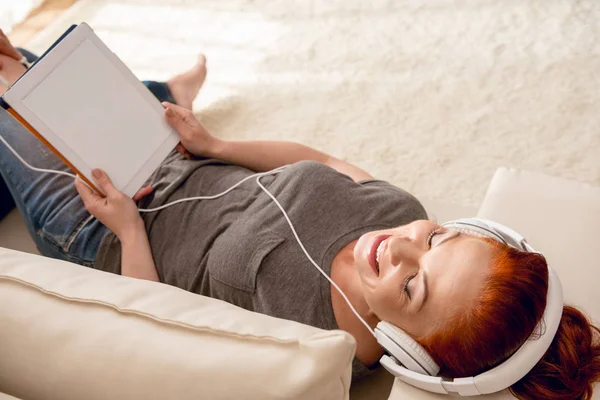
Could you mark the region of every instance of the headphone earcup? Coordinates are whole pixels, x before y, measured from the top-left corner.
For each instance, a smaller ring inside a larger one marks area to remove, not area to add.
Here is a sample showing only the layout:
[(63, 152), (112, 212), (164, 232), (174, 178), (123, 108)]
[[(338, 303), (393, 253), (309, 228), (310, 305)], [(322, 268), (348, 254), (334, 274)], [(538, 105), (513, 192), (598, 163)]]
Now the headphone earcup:
[(437, 364), (422, 346), (402, 330), (392, 324), (385, 321), (380, 321), (375, 330), (376, 336), (379, 344), (395, 358), (405, 367), (410, 370), (415, 372), (432, 376), (437, 376), (440, 369)]

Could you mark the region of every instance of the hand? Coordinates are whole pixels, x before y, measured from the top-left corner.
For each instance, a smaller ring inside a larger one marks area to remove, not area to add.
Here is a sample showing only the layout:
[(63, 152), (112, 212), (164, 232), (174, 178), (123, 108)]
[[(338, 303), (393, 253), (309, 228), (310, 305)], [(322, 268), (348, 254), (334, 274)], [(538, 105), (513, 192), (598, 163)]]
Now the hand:
[[(22, 54), (11, 44), (8, 38), (0, 28), (0, 54), (8, 56), (18, 61), (22, 58)], [(0, 58), (0, 69), (2, 69), (3, 63)]]
[(140, 216), (134, 200), (139, 199), (153, 191), (150, 186), (141, 189), (132, 200), (115, 188), (107, 174), (103, 171), (98, 169), (93, 169), (92, 174), (97, 185), (106, 193), (106, 197), (102, 197), (86, 185), (83, 181), (78, 178), (75, 182), (75, 186), (82, 199), (87, 210), (112, 231), (122, 242), (124, 237), (130, 236), (137, 231), (144, 228), (143, 221)]
[(177, 147), (177, 151), (189, 158), (189, 152), (197, 156), (211, 157), (216, 154), (216, 150), (220, 143), (218, 139), (214, 137), (205, 129), (194, 115), (192, 111), (171, 103), (166, 102), (162, 103), (165, 108), (165, 116), (170, 125), (176, 130), (180, 137), (181, 142)]

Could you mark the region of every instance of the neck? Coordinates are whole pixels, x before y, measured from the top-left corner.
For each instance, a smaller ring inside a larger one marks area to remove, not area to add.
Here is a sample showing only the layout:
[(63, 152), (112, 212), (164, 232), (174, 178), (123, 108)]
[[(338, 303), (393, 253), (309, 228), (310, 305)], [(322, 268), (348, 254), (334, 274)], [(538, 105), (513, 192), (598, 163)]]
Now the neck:
[[(364, 297), (360, 278), (354, 264), (353, 252), (356, 240), (343, 248), (334, 259), (331, 268), (331, 278), (342, 290), (358, 313), (373, 330), (379, 321), (376, 315), (371, 311)], [(355, 338), (357, 345), (356, 356), (365, 366), (370, 366), (376, 363), (383, 356), (383, 351), (377, 341), (361, 321), (357, 318), (339, 292), (331, 285), (331, 300), (335, 318), (339, 328), (351, 334)]]

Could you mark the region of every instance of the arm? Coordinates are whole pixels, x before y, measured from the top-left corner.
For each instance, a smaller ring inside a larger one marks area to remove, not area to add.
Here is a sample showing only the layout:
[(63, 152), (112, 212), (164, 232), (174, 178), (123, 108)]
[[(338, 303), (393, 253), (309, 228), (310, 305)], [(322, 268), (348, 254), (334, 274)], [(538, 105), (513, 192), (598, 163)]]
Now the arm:
[(355, 181), (373, 179), (370, 174), (356, 166), (327, 154), (298, 143), (277, 141), (224, 141), (214, 137), (200, 124), (191, 111), (169, 103), (165, 103), (167, 119), (180, 135), (183, 146), (195, 155), (220, 159), (260, 172), (267, 171), (285, 165), (304, 160), (311, 160), (320, 162), (340, 172), (349, 176)]
[(356, 181), (373, 178), (365, 171), (349, 163), (317, 150), (298, 143), (278, 141), (223, 141), (216, 139), (217, 144), (211, 148), (209, 156), (240, 165), (259, 172), (266, 171), (285, 165), (304, 160), (312, 160), (325, 164), (341, 173), (346, 174)]
[(134, 201), (148, 194), (153, 190), (150, 186), (139, 191), (132, 200), (115, 188), (105, 172), (98, 170), (94, 170), (93, 175), (97, 184), (107, 196), (104, 199), (84, 184), (81, 180), (77, 179), (75, 183), (76, 188), (81, 196), (87, 210), (112, 231), (120, 239), (122, 247), (121, 274), (125, 276), (155, 281), (159, 280), (144, 225)]
[(159, 282), (157, 271), (153, 259), (147, 235), (142, 223), (141, 228), (133, 230), (125, 236), (119, 238), (121, 242), (122, 249), (121, 264), (121, 274), (125, 276)]

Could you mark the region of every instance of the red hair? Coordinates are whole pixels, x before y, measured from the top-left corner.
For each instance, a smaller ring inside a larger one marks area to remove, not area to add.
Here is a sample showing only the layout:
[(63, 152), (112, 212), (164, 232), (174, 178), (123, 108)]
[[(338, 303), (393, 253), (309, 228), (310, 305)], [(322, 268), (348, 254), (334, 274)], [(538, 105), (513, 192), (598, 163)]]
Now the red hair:
[[(451, 378), (472, 376), (483, 372), (501, 363), (517, 350), (533, 332), (545, 309), (548, 284), (548, 272), (545, 258), (541, 254), (521, 252), (490, 239), (482, 239), (491, 244), (496, 250), (483, 290), (477, 300), (466, 309), (456, 310), (446, 323), (434, 333), (418, 340), (428, 351), (441, 368), (440, 375)], [(536, 399), (562, 400), (571, 399), (591, 400), (594, 382), (600, 380), (600, 331), (576, 308), (565, 305), (558, 331), (549, 349), (537, 365), (523, 378), (511, 387), (511, 391), (517, 398), (525, 400)]]

